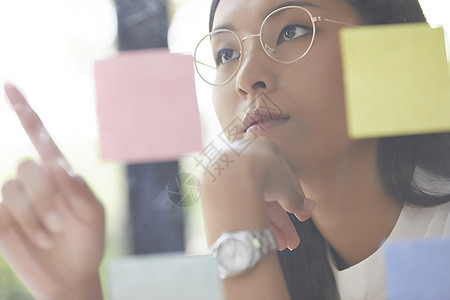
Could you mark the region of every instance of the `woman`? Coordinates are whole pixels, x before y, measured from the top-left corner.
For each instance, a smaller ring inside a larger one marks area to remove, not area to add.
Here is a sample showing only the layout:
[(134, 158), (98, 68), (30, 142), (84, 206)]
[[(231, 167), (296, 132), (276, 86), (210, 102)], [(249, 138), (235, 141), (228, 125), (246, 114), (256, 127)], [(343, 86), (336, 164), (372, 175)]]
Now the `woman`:
[[(219, 242), (228, 238), (222, 232), (261, 232), (253, 237), (266, 246), (266, 253), (251, 267), (243, 269), (244, 273), (223, 271), (227, 299), (303, 299), (364, 298), (386, 297), (383, 273), (366, 289), (353, 294), (346, 285), (355, 267), (368, 265), (373, 257), (379, 257), (380, 244), (399, 231), (398, 226), (409, 222), (408, 215), (413, 211), (418, 217), (420, 226), (428, 227), (422, 215), (439, 219), (437, 231), (449, 234), (449, 225), (441, 215), (449, 216), (449, 196), (423, 192), (414, 180), (419, 169), (423, 174), (450, 178), (450, 167), (448, 158), (449, 136), (442, 134), (380, 139), (350, 140), (347, 135), (338, 31), (342, 27), (360, 24), (425, 21), (417, 1), (367, 1), (323, 0), (292, 2), (276, 0), (241, 1), (237, 0), (213, 1), (211, 16), (211, 33), (200, 45), (214, 51), (215, 72), (213, 77), (201, 70), (207, 62), (199, 51), (196, 55), (198, 70), (204, 79), (214, 85), (213, 100), (218, 118), (224, 129), (236, 119), (241, 120), (238, 137), (230, 138), (230, 146), (223, 154), (236, 159), (226, 170), (218, 172), (214, 182), (204, 173), (202, 179), (204, 212), (208, 242), (216, 250)], [(104, 215), (102, 206), (81, 178), (74, 175), (36, 116), (13, 85), (5, 85), (6, 92), (30, 137), (42, 157), (42, 165), (27, 160), (19, 166), (17, 179), (6, 182), (2, 190), (4, 201), (0, 206), (0, 249), (12, 267), (38, 298), (61, 299), (101, 299), (98, 267), (103, 253)], [(271, 247), (272, 232), (281, 251), (279, 259)], [(409, 203), (432, 208), (414, 208)], [(415, 238), (427, 237), (422, 233)]]
[[(448, 194), (438, 196), (423, 192), (412, 179), (415, 168), (427, 171), (441, 177), (449, 178), (450, 167), (448, 158), (449, 138), (448, 134), (360, 140), (350, 140), (347, 136), (338, 32), (341, 27), (362, 24), (391, 23), (426, 21), (417, 1), (313, 1), (300, 3), (317, 20), (326, 18), (328, 22), (315, 22), (316, 34), (312, 47), (306, 55), (294, 63), (282, 64), (270, 57), (273, 49), (282, 57), (284, 49), (278, 49), (270, 39), (271, 23), (277, 25), (277, 13), (286, 20), (294, 19), (298, 9), (280, 10), (264, 21), (264, 17), (279, 7), (299, 4), (285, 1), (261, 1), (254, 5), (239, 1), (223, 0), (213, 2), (210, 29), (230, 28), (241, 38), (244, 55), (237, 74), (226, 69), (237, 61), (237, 51), (231, 52), (222, 50), (218, 67), (219, 79), (213, 93), (214, 105), (223, 129), (263, 92), (281, 108), (283, 120), (276, 124), (267, 122), (266, 130), (255, 128), (258, 134), (267, 138), (262, 144), (252, 143), (245, 157), (240, 159), (236, 169), (220, 178), (224, 184), (215, 183), (205, 187), (204, 196), (206, 226), (210, 244), (214, 241), (223, 229), (231, 230), (270, 226), (275, 233), (280, 248), (295, 248), (298, 244), (297, 236), (282, 211), (296, 213), (297, 218), (292, 218), (303, 242), (294, 252), (284, 251), (279, 255), (291, 296), (295, 299), (337, 299), (337, 286), (342, 299), (370, 299), (387, 298), (383, 275), (373, 278), (374, 274), (383, 274), (382, 269), (375, 267), (382, 257), (378, 250), (383, 241), (389, 238), (417, 238), (443, 236), (420, 232), (413, 236), (405, 236), (401, 226), (407, 226), (409, 214), (417, 213), (443, 215), (436, 232), (448, 232), (449, 224), (445, 221), (449, 211), (449, 204), (431, 209), (417, 209), (409, 205), (431, 206), (449, 202)], [(255, 297), (255, 290), (249, 290), (248, 298), (270, 295), (270, 291), (283, 290), (273, 278), (282, 278), (276, 259), (272, 257), (273, 262), (265, 261), (267, 272), (253, 273), (255, 280), (265, 280), (261, 294)], [(299, 223), (309, 215), (295, 201), (294, 185), (289, 188), (289, 174), (291, 170), (302, 187), (305, 195), (315, 203), (311, 221)], [(311, 26), (283, 27), (290, 22), (283, 22), (279, 28), (284, 35), (279, 48), (308, 36)], [(261, 197), (268, 201), (276, 199), (267, 210), (270, 221), (257, 219)], [(240, 278), (227, 284), (229, 295), (242, 295), (244, 280)], [(355, 276), (361, 276), (362, 269), (370, 282), (365, 289), (355, 287)], [(220, 49), (220, 40), (214, 33), (210, 38), (213, 49)], [(263, 22), (261, 43), (255, 38), (244, 38), (259, 32)], [(431, 220), (415, 220), (417, 225), (427, 228)], [(246, 210), (250, 198), (255, 202), (255, 206)], [(283, 299), (275, 293), (266, 299)], [(229, 219), (221, 218), (221, 214), (234, 217)], [(285, 160), (291, 169), (283, 168)], [(232, 76), (232, 81), (223, 80)], [(240, 207), (238, 216), (235, 208)], [(260, 172), (251, 173), (254, 168)]]

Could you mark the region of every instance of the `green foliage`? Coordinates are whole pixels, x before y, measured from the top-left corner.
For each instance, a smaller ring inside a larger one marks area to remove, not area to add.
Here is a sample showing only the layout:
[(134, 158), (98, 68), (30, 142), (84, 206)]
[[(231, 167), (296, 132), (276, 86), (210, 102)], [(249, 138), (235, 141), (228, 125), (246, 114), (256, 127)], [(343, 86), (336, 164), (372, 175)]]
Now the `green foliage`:
[(26, 288), (22, 283), (15, 275), (5, 261), (1, 255), (0, 257), (0, 300), (29, 300), (33, 299), (30, 294)]

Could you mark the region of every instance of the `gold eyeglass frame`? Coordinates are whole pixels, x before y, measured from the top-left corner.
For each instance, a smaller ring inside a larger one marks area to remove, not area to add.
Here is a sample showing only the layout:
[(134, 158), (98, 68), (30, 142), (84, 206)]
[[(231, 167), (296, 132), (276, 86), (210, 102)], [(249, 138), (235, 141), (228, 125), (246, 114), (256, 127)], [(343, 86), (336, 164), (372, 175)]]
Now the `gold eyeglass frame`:
[[(315, 39), (316, 32), (316, 28), (315, 23), (325, 21), (350, 26), (355, 26), (355, 24), (346, 23), (326, 18), (320, 16), (314, 17), (309, 10), (301, 6), (284, 6), (273, 11), (265, 17), (260, 27), (260, 32), (257, 34), (252, 34), (245, 36), (241, 39), (234, 31), (227, 29), (220, 29), (212, 31), (204, 37), (198, 42), (194, 52), (194, 64), (197, 74), (201, 77), (203, 81), (213, 86), (221, 86), (226, 84), (233, 80), (236, 75), (240, 69), (242, 64), (243, 43), (248, 40), (252, 38), (259, 37), (260, 43), (263, 49), (267, 56), (276, 61), (283, 64), (291, 64), (300, 60), (306, 56), (311, 49)], [(290, 9), (292, 8), (297, 9), (301, 9), (306, 12), (309, 16), (311, 20), (313, 30), (312, 35), (311, 41), (307, 49), (304, 54), (294, 60), (288, 62), (282, 61), (274, 57), (274, 53), (275, 49), (272, 48), (267, 44), (264, 45), (262, 38), (262, 31), (267, 20), (273, 15), (283, 10)], [(230, 77), (230, 78), (223, 83), (218, 84), (212, 83), (205, 79), (199, 71), (196, 63), (202, 64), (214, 69), (215, 68), (201, 62), (196, 59), (197, 55), (197, 51), (201, 43), (212, 35), (221, 32), (228, 32), (234, 35), (239, 42), (239, 54), (240, 52), (239, 60), (239, 64), (234, 73)]]

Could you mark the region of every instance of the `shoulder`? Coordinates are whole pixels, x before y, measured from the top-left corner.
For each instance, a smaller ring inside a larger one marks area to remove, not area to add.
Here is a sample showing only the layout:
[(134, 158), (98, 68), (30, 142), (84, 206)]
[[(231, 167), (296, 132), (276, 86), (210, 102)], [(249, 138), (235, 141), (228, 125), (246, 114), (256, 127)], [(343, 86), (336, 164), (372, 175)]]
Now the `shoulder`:
[(415, 231), (422, 237), (426, 239), (429, 238), (439, 238), (450, 237), (450, 202), (448, 202), (443, 204), (430, 207), (420, 207), (408, 204), (406, 204), (402, 212), (401, 217), (405, 219), (405, 223), (410, 225), (409, 229)]

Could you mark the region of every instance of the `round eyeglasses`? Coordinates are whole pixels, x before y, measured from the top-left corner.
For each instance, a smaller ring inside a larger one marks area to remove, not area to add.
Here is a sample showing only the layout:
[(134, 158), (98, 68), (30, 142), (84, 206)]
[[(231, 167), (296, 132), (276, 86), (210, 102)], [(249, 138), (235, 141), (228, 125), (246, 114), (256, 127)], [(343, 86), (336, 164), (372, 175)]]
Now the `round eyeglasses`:
[(200, 77), (206, 82), (214, 86), (220, 86), (228, 83), (236, 76), (242, 63), (243, 43), (247, 40), (255, 37), (259, 37), (261, 45), (267, 55), (274, 60), (280, 63), (286, 64), (290, 64), (300, 60), (306, 56), (310, 50), (313, 44), (316, 32), (315, 22), (326, 21), (351, 26), (355, 25), (319, 17), (314, 17), (306, 8), (299, 6), (286, 6), (275, 10), (268, 15), (262, 22), (259, 33), (245, 36), (241, 39), (236, 33), (228, 29), (218, 29), (211, 32), (201, 39), (195, 49), (194, 56), (195, 61), (194, 65)]

